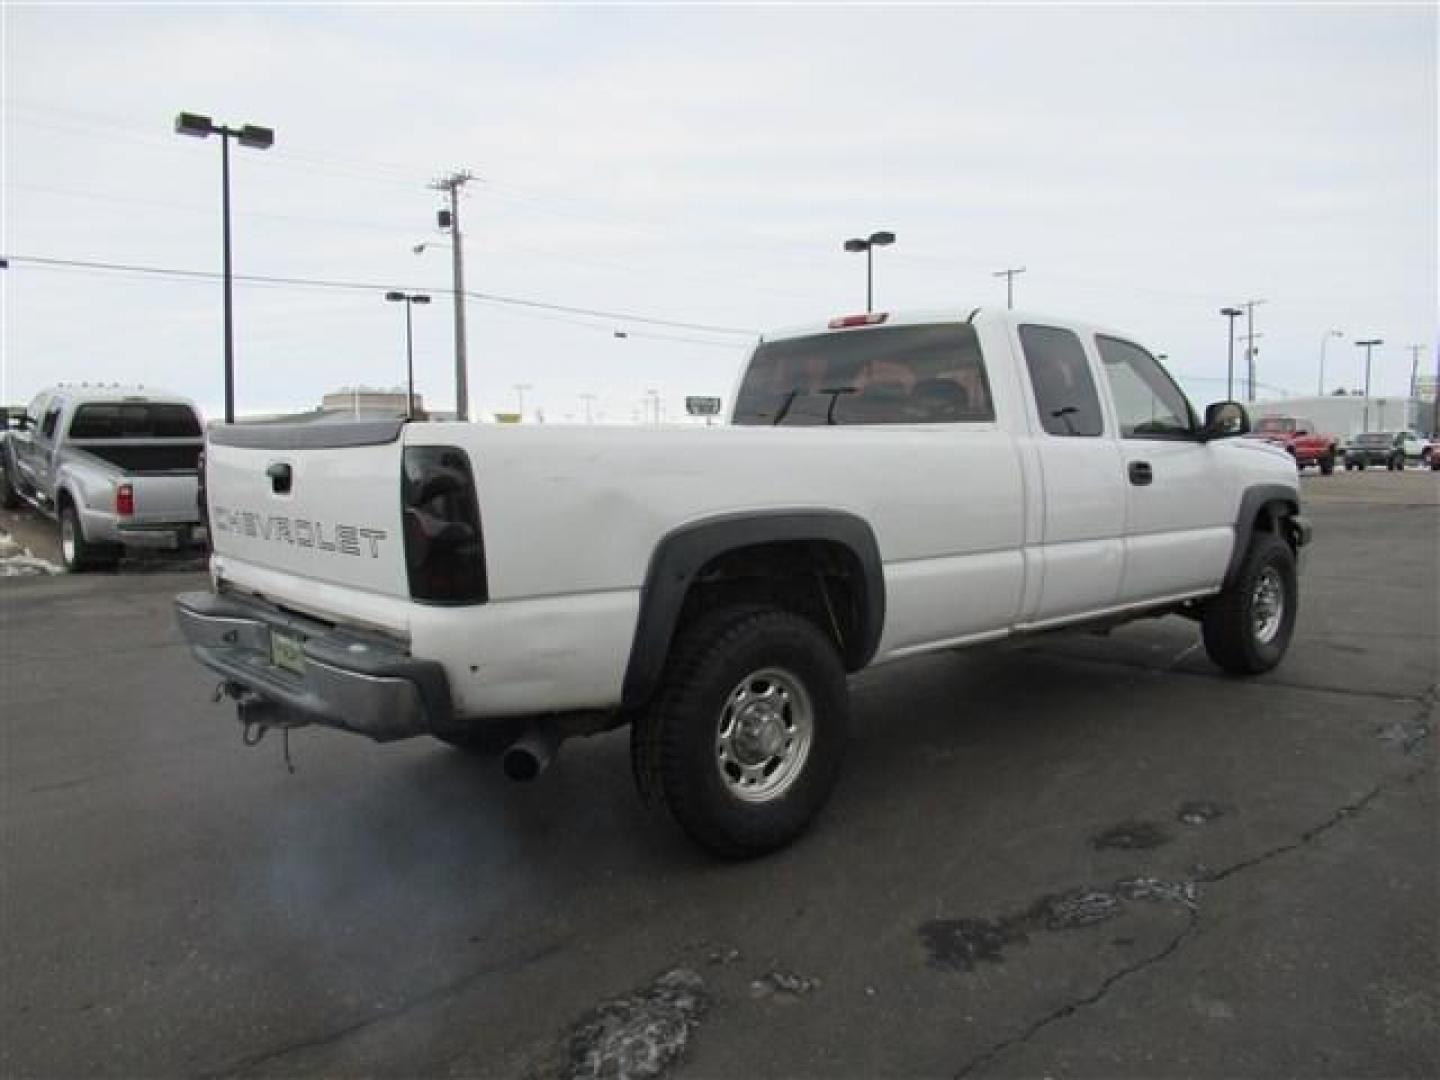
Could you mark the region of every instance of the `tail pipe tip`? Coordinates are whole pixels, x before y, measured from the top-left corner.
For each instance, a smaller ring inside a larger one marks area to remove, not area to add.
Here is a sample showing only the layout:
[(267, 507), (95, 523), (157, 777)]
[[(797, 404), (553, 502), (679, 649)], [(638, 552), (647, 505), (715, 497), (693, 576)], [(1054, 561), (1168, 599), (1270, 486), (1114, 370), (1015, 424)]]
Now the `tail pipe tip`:
[(561, 740), (552, 726), (546, 724), (533, 728), (509, 746), (504, 752), (502, 758), (502, 768), (507, 778), (519, 782), (528, 782), (537, 779), (549, 766), (558, 754)]

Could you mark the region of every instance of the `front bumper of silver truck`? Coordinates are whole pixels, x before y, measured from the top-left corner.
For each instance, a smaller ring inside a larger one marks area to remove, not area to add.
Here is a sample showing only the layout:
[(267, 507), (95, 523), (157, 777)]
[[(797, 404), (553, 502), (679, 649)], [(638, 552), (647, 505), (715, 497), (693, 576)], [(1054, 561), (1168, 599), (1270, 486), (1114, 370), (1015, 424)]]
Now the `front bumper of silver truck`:
[(361, 734), (383, 741), (446, 731), (453, 722), (448, 680), (440, 663), (411, 658), (400, 645), (377, 636), (342, 630), (280, 610), (253, 599), (194, 591), (175, 598), (177, 623), (198, 660), (221, 676), (228, 691), (240, 702), (241, 719), (269, 726), (323, 725)]

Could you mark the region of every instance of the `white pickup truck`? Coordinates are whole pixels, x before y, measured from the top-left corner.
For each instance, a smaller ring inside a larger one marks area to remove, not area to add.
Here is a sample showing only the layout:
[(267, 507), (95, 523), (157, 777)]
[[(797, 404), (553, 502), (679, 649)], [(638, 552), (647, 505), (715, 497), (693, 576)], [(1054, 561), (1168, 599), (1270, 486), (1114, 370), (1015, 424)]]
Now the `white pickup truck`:
[(874, 664), (1056, 628), (1173, 614), (1199, 621), (1211, 659), (1236, 675), (1270, 670), (1285, 654), (1297, 614), (1297, 558), (1311, 531), (1301, 515), (1296, 463), (1281, 450), (1243, 438), (1249, 419), (1236, 402), (1217, 402), (1202, 421), (1153, 355), (1125, 335), (1068, 320), (980, 308), (972, 312), (859, 315), (763, 338), (749, 357), (727, 427), (687, 428), (378, 423), (212, 426), (207, 454), (213, 590), (177, 598), (178, 621), (199, 659), (220, 674), (245, 723), (263, 727), (316, 723), (386, 739), (428, 734), (463, 747), (503, 749), (507, 774), (535, 776), (566, 737), (630, 725), (635, 779), (698, 843), (731, 857), (763, 853), (795, 838), (822, 805), (835, 782), (848, 737), (847, 674)]
[(20, 420), (18, 429), (0, 434), (0, 504), (9, 510), (27, 502), (57, 521), (63, 562), (71, 572), (113, 565), (126, 549), (178, 550), (205, 540), (199, 511), (197, 462), (204, 445), (201, 422), (193, 404), (188, 399), (124, 386), (57, 385), (38, 393)]

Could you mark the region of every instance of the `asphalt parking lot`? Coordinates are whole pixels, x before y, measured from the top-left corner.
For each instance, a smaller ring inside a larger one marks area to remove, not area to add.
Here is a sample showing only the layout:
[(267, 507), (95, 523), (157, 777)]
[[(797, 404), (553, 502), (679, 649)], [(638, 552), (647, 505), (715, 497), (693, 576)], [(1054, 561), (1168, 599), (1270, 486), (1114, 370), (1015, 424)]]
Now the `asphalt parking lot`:
[[(252, 750), (176, 636), (169, 599), (205, 578), (176, 567), (0, 581), (3, 1011), (0, 1068), (6, 1076), (553, 1076), (612, 1067), (596, 1053), (604, 1034), (632, 1021), (654, 1041), (653, 1074), (692, 1076), (1432, 1077), (1440, 1074), (1436, 757), (1440, 475), (1414, 471), (1306, 477), (1303, 486), (1317, 534), (1305, 567), (1297, 640), (1280, 670), (1249, 682), (1224, 677), (1206, 661), (1193, 625), (1175, 618), (891, 665), (854, 679), (858, 732), (837, 797), (813, 831), (793, 848), (752, 864), (716, 863), (634, 796), (624, 733), (573, 743), (538, 785), (508, 785), (495, 765), (425, 741), (382, 746), (319, 730), (294, 733), (290, 774), (274, 734)], [(48, 528), (7, 513), (0, 525), (43, 557)]]

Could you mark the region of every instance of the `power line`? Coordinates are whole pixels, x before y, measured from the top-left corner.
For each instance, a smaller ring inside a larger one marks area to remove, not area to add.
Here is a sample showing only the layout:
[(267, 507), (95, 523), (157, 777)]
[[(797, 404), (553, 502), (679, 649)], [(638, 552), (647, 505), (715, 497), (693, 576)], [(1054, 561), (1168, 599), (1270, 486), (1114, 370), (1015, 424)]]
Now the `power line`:
[[(542, 300), (465, 290), (463, 294), (467, 300), (545, 311), (552, 311), (639, 324), (710, 333), (754, 337), (757, 330), (698, 323), (616, 311), (583, 307)], [(12, 254), (6, 257), (15, 263), (44, 267), (148, 275), (184, 279), (216, 280), (222, 276), (217, 272), (82, 260)], [(233, 280), (259, 284), (386, 292), (398, 288), (393, 282), (384, 284), (337, 280), (236, 273)], [(405, 289), (419, 289), (419, 286), (404, 286)]]

